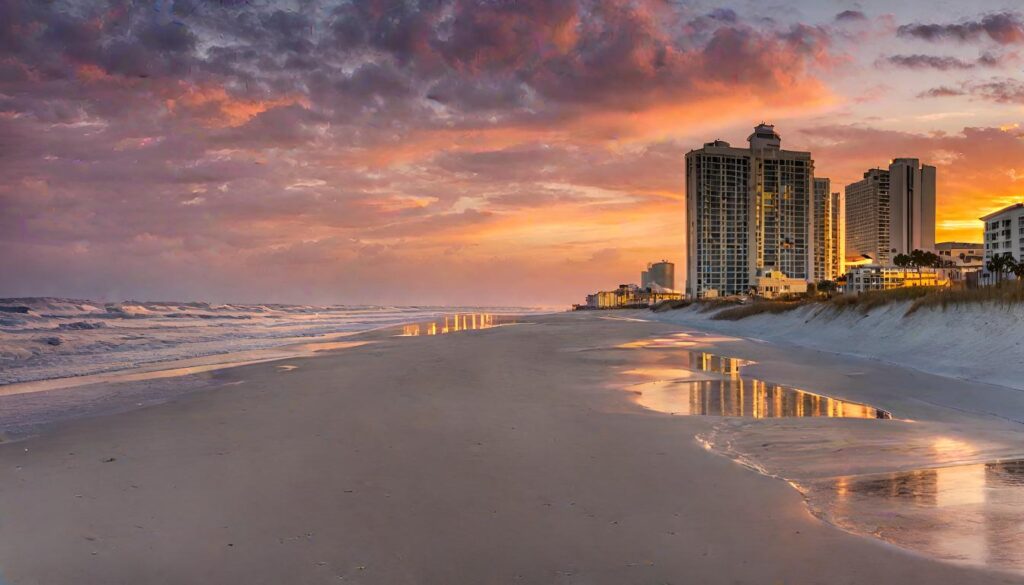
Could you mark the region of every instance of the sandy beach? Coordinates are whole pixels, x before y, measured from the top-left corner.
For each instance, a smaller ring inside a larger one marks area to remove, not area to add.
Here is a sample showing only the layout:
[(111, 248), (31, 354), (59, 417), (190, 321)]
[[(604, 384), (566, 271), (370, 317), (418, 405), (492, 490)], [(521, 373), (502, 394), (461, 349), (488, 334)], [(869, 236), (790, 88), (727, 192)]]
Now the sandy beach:
[[(765, 471), (807, 484), (829, 477), (1008, 455), (1017, 424), (992, 413), (1024, 413), (1024, 393), (805, 349), (700, 334), (660, 349), (615, 346), (679, 334), (681, 326), (583, 313), (527, 317), (517, 324), (439, 336), (396, 336), (382, 331), (352, 338), (370, 343), (309, 356), (206, 372), (178, 380), (191, 388), (164, 404), (59, 424), (32, 438), (0, 444), (0, 582), (15, 584), (354, 583), (378, 584), (637, 583), (822, 583), (1024, 583), (1022, 575), (941, 561), (839, 528), (815, 516), (794, 484), (751, 470), (696, 439), (729, 436), (733, 448), (757, 459)], [(671, 365), (672, 352), (690, 347), (757, 361), (749, 371), (768, 380), (886, 409), (898, 420), (804, 418), (761, 420), (666, 414), (643, 407), (629, 390), (628, 368)], [(978, 447), (970, 454), (912, 448), (933, 430)], [(877, 468), (866, 437), (910, 446)], [(782, 435), (815, 449), (769, 448)], [(822, 451), (841, 442), (850, 447), (850, 455), (821, 457)]]

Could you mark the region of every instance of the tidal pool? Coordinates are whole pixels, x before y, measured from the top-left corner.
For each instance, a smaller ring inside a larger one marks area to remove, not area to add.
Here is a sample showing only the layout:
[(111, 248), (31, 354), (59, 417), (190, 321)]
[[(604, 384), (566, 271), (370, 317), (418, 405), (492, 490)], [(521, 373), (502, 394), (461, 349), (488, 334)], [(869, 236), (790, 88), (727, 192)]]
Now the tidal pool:
[(867, 405), (777, 384), (740, 374), (742, 367), (754, 363), (746, 360), (686, 349), (674, 343), (665, 343), (672, 338), (635, 342), (618, 347), (623, 348), (646, 348), (669, 349), (668, 360), (658, 364), (632, 368), (625, 371), (626, 375), (646, 378), (652, 381), (628, 385), (637, 403), (648, 409), (671, 414), (763, 418), (786, 417), (830, 417), (888, 419), (892, 417), (889, 412)]
[(1020, 571), (1024, 569), (1024, 459), (1009, 460), (872, 475), (841, 477), (800, 485), (813, 509), (824, 518), (850, 531), (871, 534), (897, 545), (947, 560)]

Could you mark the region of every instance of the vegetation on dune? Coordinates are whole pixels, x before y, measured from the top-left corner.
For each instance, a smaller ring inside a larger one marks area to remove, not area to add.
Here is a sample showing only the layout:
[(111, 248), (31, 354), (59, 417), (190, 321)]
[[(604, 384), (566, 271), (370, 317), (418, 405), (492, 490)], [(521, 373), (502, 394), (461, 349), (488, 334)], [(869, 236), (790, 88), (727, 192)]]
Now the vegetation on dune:
[(732, 307), (743, 304), (744, 301), (739, 298), (733, 297), (728, 297), (724, 298), (704, 299), (697, 302), (700, 312), (705, 313), (728, 307)]
[(720, 311), (711, 317), (712, 320), (729, 320), (734, 321), (746, 318), (752, 316), (765, 313), (776, 314), (793, 310), (808, 303), (800, 300), (793, 301), (759, 301), (737, 306)]
[(837, 311), (856, 310), (867, 313), (877, 308), (896, 303), (911, 303), (904, 315), (910, 315), (922, 309), (931, 308), (940, 308), (944, 310), (949, 307), (976, 304), (1000, 305), (1009, 307), (1024, 304), (1024, 280), (1004, 281), (998, 285), (972, 289), (954, 289), (942, 287), (906, 287), (880, 291), (870, 291), (859, 294), (836, 295), (831, 297), (797, 296), (773, 300), (741, 300), (737, 298), (715, 299), (695, 301), (676, 301), (661, 304), (654, 310), (661, 312), (694, 305), (700, 313), (714, 312), (710, 319), (734, 321), (761, 314), (779, 314), (805, 306), (831, 308)]
[(693, 304), (693, 301), (689, 300), (664, 300), (657, 303), (650, 307), (650, 310), (656, 313), (666, 312), (666, 311), (684, 308)]
[(940, 307), (944, 310), (949, 306), (954, 306), (972, 304), (985, 304), (1002, 305), (1008, 307), (1024, 303), (1024, 284), (1020, 281), (1009, 281), (997, 286), (992, 286), (975, 289), (943, 289), (921, 297), (915, 300), (904, 315), (909, 315), (923, 308), (931, 308)]

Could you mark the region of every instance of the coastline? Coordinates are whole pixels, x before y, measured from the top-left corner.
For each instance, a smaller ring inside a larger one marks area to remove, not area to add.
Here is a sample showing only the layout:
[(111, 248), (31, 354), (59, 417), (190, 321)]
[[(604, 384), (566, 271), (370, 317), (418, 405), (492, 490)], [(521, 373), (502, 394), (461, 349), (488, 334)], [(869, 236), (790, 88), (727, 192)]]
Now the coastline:
[[(0, 486), (0, 538), (11, 545), (0, 551), (0, 572), (13, 583), (146, 582), (225, 582), (277, 583), (296, 580), (407, 583), (500, 582), (782, 582), (969, 583), (1024, 582), (1021, 576), (944, 563), (832, 527), (810, 515), (801, 495), (783, 482), (752, 472), (710, 452), (695, 439), (728, 419), (663, 415), (638, 407), (622, 384), (623, 367), (664, 358), (655, 351), (615, 349), (620, 344), (679, 331), (679, 326), (566, 314), (530, 317), (531, 326), (495, 328), (434, 337), (388, 338), (372, 344), (290, 360), (288, 372), (269, 362), (203, 374), (204, 392), (193, 392), (149, 408), (68, 422), (17, 444), (0, 445), (0, 466), (15, 479)], [(827, 383), (832, 368), (850, 368), (846, 360), (813, 364), (829, 375), (822, 376), (770, 359), (777, 347), (721, 338), (701, 343), (761, 361), (749, 367), (761, 377), (877, 404), (850, 379)], [(941, 422), (943, 409), (894, 399), (897, 415), (909, 404)], [(776, 419), (765, 423), (814, 427), (827, 419)], [(845, 427), (885, 421), (848, 420)], [(56, 567), (49, 561), (55, 554), (66, 561)]]

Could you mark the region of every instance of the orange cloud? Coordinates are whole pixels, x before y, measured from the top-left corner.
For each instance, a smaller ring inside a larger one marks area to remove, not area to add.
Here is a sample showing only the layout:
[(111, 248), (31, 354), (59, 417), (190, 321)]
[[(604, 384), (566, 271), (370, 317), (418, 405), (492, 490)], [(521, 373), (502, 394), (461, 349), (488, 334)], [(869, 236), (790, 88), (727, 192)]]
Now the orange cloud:
[(172, 113), (182, 112), (200, 119), (205, 126), (214, 128), (235, 127), (244, 124), (259, 114), (272, 108), (290, 105), (298, 103), (308, 107), (308, 102), (304, 96), (289, 95), (265, 100), (255, 100), (232, 97), (222, 86), (200, 86), (182, 83), (177, 86), (179, 94), (165, 99), (167, 110)]

